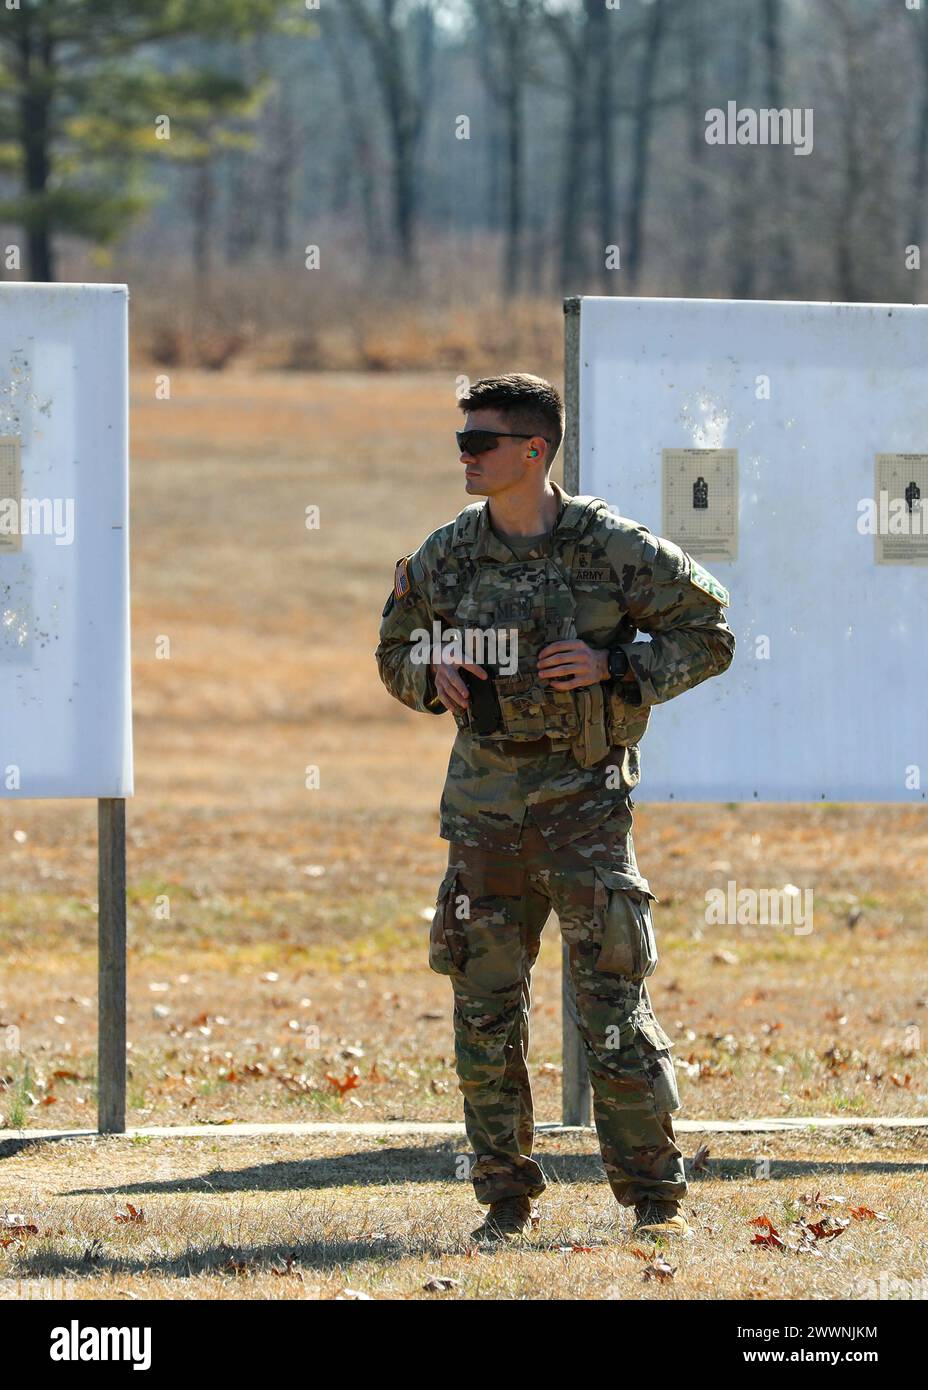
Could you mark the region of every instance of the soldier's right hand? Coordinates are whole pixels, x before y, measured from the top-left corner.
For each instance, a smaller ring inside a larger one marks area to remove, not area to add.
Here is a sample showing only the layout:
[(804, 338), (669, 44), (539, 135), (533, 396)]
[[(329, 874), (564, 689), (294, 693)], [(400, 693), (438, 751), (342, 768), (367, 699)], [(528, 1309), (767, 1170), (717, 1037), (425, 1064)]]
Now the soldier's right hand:
[(464, 670), (475, 675), (484, 680), (488, 678), (486, 671), (476, 665), (468, 663), (457, 663), (444, 659), (440, 654), (432, 659), (431, 666), (437, 695), (442, 704), (449, 710), (457, 709), (464, 710), (469, 706), (470, 696), (467, 687), (459, 673)]

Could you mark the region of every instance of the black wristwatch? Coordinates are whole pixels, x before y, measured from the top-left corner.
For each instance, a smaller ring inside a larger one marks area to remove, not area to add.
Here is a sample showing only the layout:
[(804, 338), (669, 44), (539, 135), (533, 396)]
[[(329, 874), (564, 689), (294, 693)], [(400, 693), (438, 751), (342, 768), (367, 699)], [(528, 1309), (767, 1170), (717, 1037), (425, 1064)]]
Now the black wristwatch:
[(630, 665), (627, 655), (620, 647), (609, 651), (608, 660), (609, 675), (614, 680), (621, 680), (629, 669)]

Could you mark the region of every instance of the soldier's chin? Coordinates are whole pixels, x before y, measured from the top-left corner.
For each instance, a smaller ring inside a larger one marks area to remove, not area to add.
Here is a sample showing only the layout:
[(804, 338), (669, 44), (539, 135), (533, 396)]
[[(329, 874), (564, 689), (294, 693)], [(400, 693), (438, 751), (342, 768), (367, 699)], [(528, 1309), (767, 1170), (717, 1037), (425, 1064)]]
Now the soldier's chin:
[(465, 491), (479, 495), (486, 495), (488, 491), (486, 484), (486, 480), (481, 476), (469, 476), (465, 475)]

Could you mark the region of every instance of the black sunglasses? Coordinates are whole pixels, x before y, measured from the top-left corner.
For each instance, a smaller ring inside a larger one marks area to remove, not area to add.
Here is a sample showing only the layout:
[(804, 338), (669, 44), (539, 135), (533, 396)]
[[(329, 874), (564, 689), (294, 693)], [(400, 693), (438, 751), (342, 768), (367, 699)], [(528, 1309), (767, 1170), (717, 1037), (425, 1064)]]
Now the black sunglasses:
[(493, 450), (498, 447), (498, 439), (503, 437), (529, 439), (534, 435), (472, 429), (455, 433), (459, 451), (474, 456)]

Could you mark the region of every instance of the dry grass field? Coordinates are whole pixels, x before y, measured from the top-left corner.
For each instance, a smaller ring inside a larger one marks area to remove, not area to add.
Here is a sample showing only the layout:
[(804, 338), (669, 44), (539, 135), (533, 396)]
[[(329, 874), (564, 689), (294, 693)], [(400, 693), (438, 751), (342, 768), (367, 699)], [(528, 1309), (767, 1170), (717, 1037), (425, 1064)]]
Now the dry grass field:
[[(452, 723), (406, 712), (380, 687), (372, 654), (395, 559), (461, 507), (453, 374), (171, 372), (171, 400), (156, 400), (155, 369), (137, 368), (132, 387), (134, 688), (137, 794), (128, 807), (130, 910), (130, 1125), (257, 1120), (461, 1118), (452, 1062), (449, 983), (427, 970), (427, 920), (447, 849), (435, 831)], [(925, 1132), (838, 1136), (726, 1136), (694, 1183), (695, 1239), (673, 1281), (643, 1280), (638, 1258), (601, 1243), (617, 1228), (592, 1141), (542, 1140), (561, 1179), (545, 1195), (549, 1210), (530, 1251), (492, 1261), (471, 1256), (462, 1242), (478, 1210), (454, 1177), (453, 1146), (345, 1141), (106, 1141), (32, 1146), (0, 1159), (0, 1213), (25, 1214), (38, 1230), (0, 1248), (0, 1280), (73, 1279), (79, 1296), (181, 1296), (189, 1283), (209, 1297), (336, 1297), (342, 1289), (415, 1297), (431, 1273), (460, 1281), (445, 1296), (650, 1296), (839, 1297), (862, 1272), (924, 1277)], [(824, 806), (640, 807), (636, 807), (637, 858), (660, 900), (655, 912), (662, 958), (651, 992), (659, 1018), (674, 1039), (684, 1117), (928, 1114), (926, 907), (928, 828), (924, 809)], [(86, 1127), (95, 1124), (95, 809), (91, 803), (1, 802), (0, 816), (0, 1128)], [(814, 932), (706, 926), (704, 893), (731, 880), (765, 889), (792, 883), (815, 891)], [(559, 952), (553, 919), (536, 973), (532, 1067), (539, 1121), (560, 1116)], [(888, 1216), (858, 1220), (811, 1256), (752, 1248), (749, 1220), (766, 1213), (780, 1232), (816, 1191)], [(114, 1221), (126, 1201), (144, 1209), (144, 1223)], [(769, 1180), (753, 1179), (758, 1154), (774, 1159)], [(306, 507), (319, 507), (319, 529), (306, 529)], [(305, 789), (308, 766), (319, 767), (319, 788)]]
[[(618, 1210), (603, 1182), (594, 1139), (543, 1134), (537, 1146), (550, 1184), (541, 1201), (542, 1219), (519, 1248), (485, 1252), (468, 1239), (482, 1214), (460, 1174), (463, 1141), (332, 1136), (297, 1142), (290, 1138), (68, 1141), (29, 1148), (3, 1161), (3, 1199), (37, 1231), (13, 1238), (0, 1273), (0, 1297), (28, 1296), (31, 1287), (61, 1298), (374, 1299), (638, 1299), (655, 1302), (701, 1299), (870, 1299), (881, 1296), (895, 1300), (924, 1299), (928, 1288), (924, 1243), (923, 1147), (920, 1137), (867, 1136), (719, 1136), (704, 1170), (691, 1175), (691, 1239), (653, 1245), (630, 1236), (630, 1212)], [(784, 1248), (759, 1243), (770, 1234), (762, 1219), (772, 1222)], [(758, 1177), (762, 1159), (769, 1158), (769, 1177)]]

